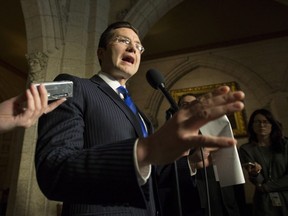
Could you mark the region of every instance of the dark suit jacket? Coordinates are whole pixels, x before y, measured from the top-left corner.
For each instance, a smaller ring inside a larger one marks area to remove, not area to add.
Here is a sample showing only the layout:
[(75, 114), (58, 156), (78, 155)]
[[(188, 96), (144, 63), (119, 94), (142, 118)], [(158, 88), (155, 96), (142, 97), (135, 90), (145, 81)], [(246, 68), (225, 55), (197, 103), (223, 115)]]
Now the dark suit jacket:
[[(39, 119), (37, 144), (35, 158), (37, 180), (41, 190), (49, 199), (63, 202), (63, 208), (62, 215), (76, 216), (83, 215), (140, 215), (154, 215), (155, 209), (151, 178), (143, 187), (138, 184), (133, 158), (133, 150), (136, 139), (142, 136), (141, 125), (135, 116), (112, 88), (108, 85), (97, 75), (89, 79), (78, 78), (63, 73), (54, 80), (70, 80), (74, 82), (73, 98), (69, 98), (66, 102), (50, 113), (43, 116)], [(151, 133), (151, 126), (148, 120), (142, 115), (148, 127)]]

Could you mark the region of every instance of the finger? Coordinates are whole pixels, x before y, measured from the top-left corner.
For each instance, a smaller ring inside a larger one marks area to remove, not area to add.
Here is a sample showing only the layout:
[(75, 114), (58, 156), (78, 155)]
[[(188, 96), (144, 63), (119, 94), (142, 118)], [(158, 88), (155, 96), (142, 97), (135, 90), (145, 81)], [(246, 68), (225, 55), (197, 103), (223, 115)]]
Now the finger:
[(220, 148), (231, 147), (237, 144), (237, 142), (235, 139), (227, 137), (222, 137), (208, 136), (204, 136), (201, 135), (197, 136), (192, 136), (189, 138), (187, 138), (185, 144), (184, 144), (186, 148), (201, 147), (215, 147)]
[(206, 147), (205, 149), (204, 147), (205, 151), (207, 151), (211, 153), (216, 151), (220, 149), (215, 147), (215, 148), (210, 147)]
[(203, 148), (203, 152), (202, 150), (203, 156), (205, 159), (209, 157), (208, 156), (210, 155), (210, 152), (206, 149), (208, 148)]
[(25, 112), (24, 115), (32, 115), (33, 111), (34, 113), (35, 107), (35, 103), (34, 98), (30, 89), (27, 89), (26, 92), (26, 103), (27, 103), (25, 107), (22, 108), (25, 108)]
[(41, 99), (39, 94), (38, 89), (34, 84), (31, 84), (29, 89), (31, 94), (31, 98), (28, 98), (27, 96), (27, 110), (24, 112), (29, 112), (30, 118), (25, 120), (26, 123), (23, 122), (23, 123), (25, 127), (29, 127), (35, 123), (38, 119), (41, 114), (43, 113), (43, 109)]
[(245, 96), (243, 92), (241, 91), (230, 92), (224, 93), (228, 89), (224, 88), (223, 89), (223, 94), (218, 94), (216, 95), (214, 90), (214, 93), (205, 94), (205, 95), (198, 98), (198, 104), (202, 106), (204, 108), (202, 109), (208, 108), (214, 106), (229, 104), (237, 101), (241, 101), (243, 100)]
[[(244, 103), (240, 100), (243, 100), (245, 96), (243, 92), (239, 91), (235, 92), (226, 92), (229, 88), (225, 86), (219, 89), (218, 89), (213, 93), (207, 94), (194, 101), (186, 106), (185, 106), (180, 110), (184, 110), (188, 113), (185, 114), (186, 118), (195, 117), (194, 120), (200, 120), (198, 119), (209, 120), (214, 120), (214, 119), (233, 112), (240, 111), (244, 108)], [(224, 94), (219, 93), (223, 92)], [(214, 95), (217, 94), (217, 96)]]
[(46, 89), (44, 85), (42, 84), (40, 84), (39, 88), (38, 88), (40, 96), (40, 100), (41, 108), (43, 108), (43, 112), (45, 111), (48, 104), (48, 94)]
[(199, 100), (198, 101), (206, 100), (219, 95), (228, 93), (230, 90), (231, 89), (227, 86), (221, 86), (215, 89), (211, 92), (205, 93), (207, 94), (202, 95), (195, 100)]
[(42, 106), (41, 97), (40, 99), (39, 91), (41, 91), (41, 83), (40, 86), (36, 87), (33, 83), (32, 85), (31, 83), (30, 90), (33, 96), (34, 102), (34, 114), (37, 115), (38, 115), (39, 112), (41, 112)]
[[(200, 104), (190, 108), (189, 110), (184, 110), (185, 119), (183, 119), (183, 125), (182, 130), (183, 128), (183, 134), (187, 133), (188, 135), (189, 131), (193, 131), (201, 127), (210, 121), (214, 120), (221, 117), (226, 114), (229, 114), (235, 112), (240, 111), (244, 108), (244, 104), (239, 101), (238, 101), (231, 103), (222, 105), (214, 106), (207, 108), (204, 107)], [(180, 115), (183, 110), (181, 110), (178, 112)]]
[(205, 108), (200, 112), (198, 117), (201, 118), (209, 120), (213, 120), (222, 116), (226, 114), (234, 113), (235, 112), (240, 111), (244, 108), (244, 104), (242, 102), (238, 101), (235, 102), (223, 105), (211, 107), (212, 108)]
[(227, 86), (223, 86), (219, 87), (211, 92), (209, 92), (200, 96), (195, 98), (194, 100), (189, 102), (190, 103), (185, 103), (180, 107), (184, 106), (184, 107), (190, 104), (194, 104), (198, 102), (202, 102), (210, 99), (216, 96), (227, 93), (228, 91), (229, 93), (230, 88)]
[[(20, 96), (19, 99), (23, 103), (19, 102), (17, 109), (16, 113), (14, 113), (15, 117), (15, 121), (17, 126), (24, 127), (29, 127), (33, 118), (34, 106), (34, 99), (30, 89), (27, 89), (25, 93), (25, 96), (26, 97)], [(24, 101), (27, 103), (25, 104), (24, 105)], [(25, 98), (25, 100), (24, 99)]]
[(223, 104), (227, 104), (232, 103), (238, 101), (242, 101), (245, 97), (245, 96), (244, 92), (240, 91), (236, 91), (234, 92), (227, 92), (229, 93), (219, 95), (214, 97), (213, 100), (213, 104), (219, 105)]
[(56, 108), (61, 104), (67, 100), (66, 98), (62, 98), (60, 99), (55, 101), (48, 105), (48, 106), (45, 111), (45, 113), (48, 113), (52, 111)]

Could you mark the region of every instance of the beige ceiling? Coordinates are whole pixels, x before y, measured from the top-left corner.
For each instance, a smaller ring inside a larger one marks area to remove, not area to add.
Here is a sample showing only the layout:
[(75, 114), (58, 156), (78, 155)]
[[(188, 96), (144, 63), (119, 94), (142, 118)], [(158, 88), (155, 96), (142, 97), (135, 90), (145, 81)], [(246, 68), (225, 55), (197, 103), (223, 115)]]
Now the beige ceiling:
[(208, 49), (243, 43), (251, 42), (258, 40), (277, 37), (288, 36), (288, 8), (287, 4), (281, 4), (274, 0), (185, 0), (166, 15), (153, 26), (145, 37), (143, 43), (148, 50), (146, 54), (151, 58), (166, 55), (171, 55), (186, 52)]
[[(143, 60), (170, 55), (213, 48), (220, 47), (278, 37), (288, 36), (288, 6), (273, 0), (185, 0), (159, 20), (149, 31), (143, 40), (146, 50), (143, 55)], [(0, 49), (0, 65), (8, 67), (12, 67), (14, 73), (23, 77), (27, 77), (27, 65), (25, 55), (27, 52), (26, 44), (25, 27), (20, 4), (20, 0), (7, 0), (2, 2), (0, 9), (1, 18), (0, 23), (1, 32), (0, 37), (1, 44)]]

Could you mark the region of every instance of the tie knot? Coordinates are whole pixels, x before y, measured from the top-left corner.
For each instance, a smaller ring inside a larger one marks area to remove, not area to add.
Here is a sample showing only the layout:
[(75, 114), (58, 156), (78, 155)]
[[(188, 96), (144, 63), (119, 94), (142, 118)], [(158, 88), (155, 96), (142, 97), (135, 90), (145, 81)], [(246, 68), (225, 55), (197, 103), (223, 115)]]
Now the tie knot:
[(119, 93), (121, 93), (124, 97), (125, 99), (128, 95), (128, 91), (125, 87), (121, 86), (120, 85), (117, 89)]

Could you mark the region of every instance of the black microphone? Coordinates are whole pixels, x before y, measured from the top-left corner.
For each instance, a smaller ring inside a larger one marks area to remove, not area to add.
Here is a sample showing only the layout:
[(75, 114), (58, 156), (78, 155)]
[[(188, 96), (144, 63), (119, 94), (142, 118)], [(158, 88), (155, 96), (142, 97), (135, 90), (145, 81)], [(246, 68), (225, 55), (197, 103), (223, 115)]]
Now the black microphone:
[[(160, 89), (165, 96), (169, 102), (173, 111), (173, 115), (179, 109), (178, 106), (172, 97), (166, 89), (165, 86), (164, 78), (162, 74), (154, 69), (149, 69), (146, 74), (146, 78), (149, 84), (155, 89)], [(178, 202), (178, 215), (181, 216), (182, 216), (182, 208), (180, 192), (178, 174), (177, 161), (174, 161), (175, 181), (177, 204)]]
[(160, 89), (169, 102), (172, 108), (175, 112), (179, 109), (178, 106), (172, 97), (166, 89), (165, 87), (165, 83), (163, 75), (161, 73), (154, 69), (149, 69), (146, 74), (146, 78), (149, 84), (155, 89)]

